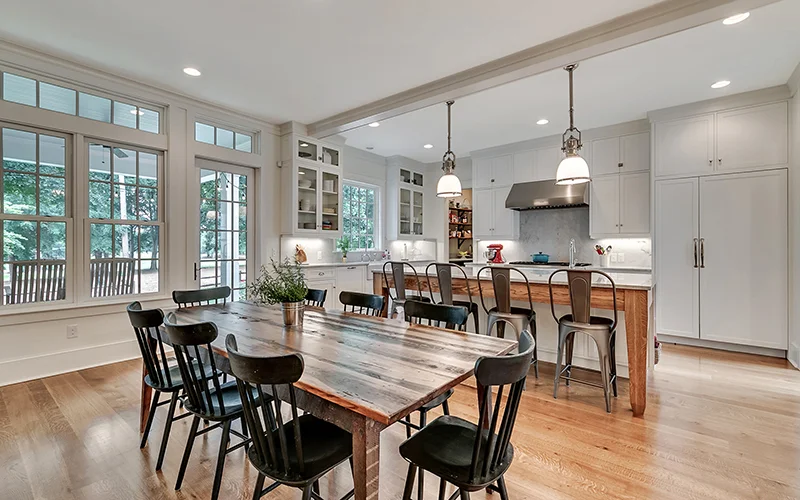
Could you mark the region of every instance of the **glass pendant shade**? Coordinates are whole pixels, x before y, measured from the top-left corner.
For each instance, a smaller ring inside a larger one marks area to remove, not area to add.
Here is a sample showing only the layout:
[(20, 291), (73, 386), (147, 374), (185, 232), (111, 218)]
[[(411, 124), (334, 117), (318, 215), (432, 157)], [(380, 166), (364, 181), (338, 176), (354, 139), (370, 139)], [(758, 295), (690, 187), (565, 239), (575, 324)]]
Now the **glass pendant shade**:
[(590, 174), (588, 164), (580, 155), (568, 153), (561, 161), (557, 169), (556, 184), (561, 185), (569, 185), (590, 182)]
[(443, 198), (462, 196), (462, 188), (461, 183), (458, 177), (452, 173), (445, 173), (439, 180), (437, 186), (437, 196)]

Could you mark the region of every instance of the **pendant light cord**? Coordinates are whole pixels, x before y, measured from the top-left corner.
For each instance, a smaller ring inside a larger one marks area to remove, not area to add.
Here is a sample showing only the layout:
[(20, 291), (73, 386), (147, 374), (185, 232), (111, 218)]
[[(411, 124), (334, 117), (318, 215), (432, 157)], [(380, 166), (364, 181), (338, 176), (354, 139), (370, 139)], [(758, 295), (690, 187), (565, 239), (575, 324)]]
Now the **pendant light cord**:
[(574, 130), (574, 117), (573, 94), (573, 72), (575, 68), (574, 64), (567, 67), (569, 75), (569, 104), (570, 130)]
[[(455, 102), (451, 100), (446, 102), (447, 106), (447, 120), (448, 124), (447, 129), (447, 150), (443, 156), (443, 169), (447, 174), (449, 169), (450, 171), (455, 165), (455, 155), (451, 149), (451, 107)], [(452, 167), (448, 167), (449, 164)]]

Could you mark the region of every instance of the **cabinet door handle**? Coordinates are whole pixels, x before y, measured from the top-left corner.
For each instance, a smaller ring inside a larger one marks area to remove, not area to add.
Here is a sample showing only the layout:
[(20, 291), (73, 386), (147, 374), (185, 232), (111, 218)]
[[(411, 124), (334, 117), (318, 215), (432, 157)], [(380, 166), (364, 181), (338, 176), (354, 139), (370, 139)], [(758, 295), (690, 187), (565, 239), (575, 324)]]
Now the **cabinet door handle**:
[(618, 167), (621, 168), (623, 167), (623, 163), (621, 161), (619, 164), (618, 162)]
[(704, 259), (704, 238), (700, 238), (700, 268), (705, 268)]
[(323, 272), (318, 272), (319, 277), (320, 276), (324, 276), (326, 274)]
[(196, 281), (198, 278), (198, 266), (196, 262), (195, 262), (193, 266), (194, 272), (194, 280)]
[(495, 179), (491, 179), (491, 182), (494, 183), (495, 181)]
[(694, 238), (693, 241), (694, 242), (693, 247), (694, 263), (693, 267), (698, 269), (698, 238)]
[(718, 158), (718, 162), (720, 166), (722, 162), (722, 158)]
[(713, 159), (709, 159), (708, 161), (710, 166), (714, 165), (713, 164)]
[(356, 266), (348, 266), (347, 268), (348, 270), (352, 270), (356, 269)]

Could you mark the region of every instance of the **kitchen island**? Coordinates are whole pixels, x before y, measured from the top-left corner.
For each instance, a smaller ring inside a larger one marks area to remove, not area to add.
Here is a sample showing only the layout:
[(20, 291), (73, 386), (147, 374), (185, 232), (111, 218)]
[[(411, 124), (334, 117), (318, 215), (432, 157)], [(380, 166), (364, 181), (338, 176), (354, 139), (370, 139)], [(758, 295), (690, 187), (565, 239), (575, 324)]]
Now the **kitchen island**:
[[(646, 274), (610, 273), (615, 281), (617, 292), (617, 310), (624, 313), (624, 323), (626, 332), (630, 402), (634, 416), (643, 416), (646, 406), (648, 356), (649, 296), (652, 286), (650, 276)], [(613, 295), (609, 282), (596, 274), (592, 286), (592, 308), (613, 311)], [(529, 281), (531, 295), (534, 303), (550, 304), (550, 297), (548, 283), (549, 273), (525, 271)], [(471, 272), (467, 269), (468, 281), (454, 273), (453, 280), (454, 295), (466, 296), (469, 290), (472, 294), (473, 300), (478, 301), (477, 268)], [(555, 304), (568, 306), (570, 302), (565, 272), (554, 279), (553, 296)], [(511, 296), (513, 301), (528, 302), (525, 282), (518, 278), (512, 279)], [(375, 271), (373, 277), (373, 293), (389, 297), (382, 273)], [(429, 291), (428, 280), (433, 292), (438, 292), (437, 282), (435, 276), (429, 278), (420, 272), (420, 285), (423, 291)], [(480, 277), (485, 296), (492, 297), (490, 278), (485, 274)], [(406, 290), (415, 290), (417, 286), (414, 276), (408, 276), (406, 280)], [(389, 286), (393, 286), (390, 276)]]

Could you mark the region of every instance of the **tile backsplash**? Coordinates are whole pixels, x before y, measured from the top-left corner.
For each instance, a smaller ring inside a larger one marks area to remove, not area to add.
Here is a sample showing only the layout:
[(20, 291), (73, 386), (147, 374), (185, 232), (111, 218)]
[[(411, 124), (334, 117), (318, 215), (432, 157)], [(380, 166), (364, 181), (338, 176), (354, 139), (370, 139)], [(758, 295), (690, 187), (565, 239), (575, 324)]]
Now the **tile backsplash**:
[[(520, 216), (520, 236), (518, 241), (497, 241), (504, 245), (503, 255), (508, 261), (523, 260), (530, 260), (532, 254), (540, 252), (548, 254), (553, 261), (569, 261), (569, 240), (575, 238), (576, 250), (576, 261), (600, 265), (600, 257), (594, 250), (595, 245), (612, 246), (612, 253), (624, 253), (624, 262), (611, 263), (611, 267), (652, 268), (651, 238), (622, 238), (595, 240), (589, 237), (589, 207), (578, 207), (565, 209), (537, 210), (521, 211)], [(487, 245), (495, 241), (483, 240), (478, 243), (478, 261), (484, 261), (483, 252)]]

